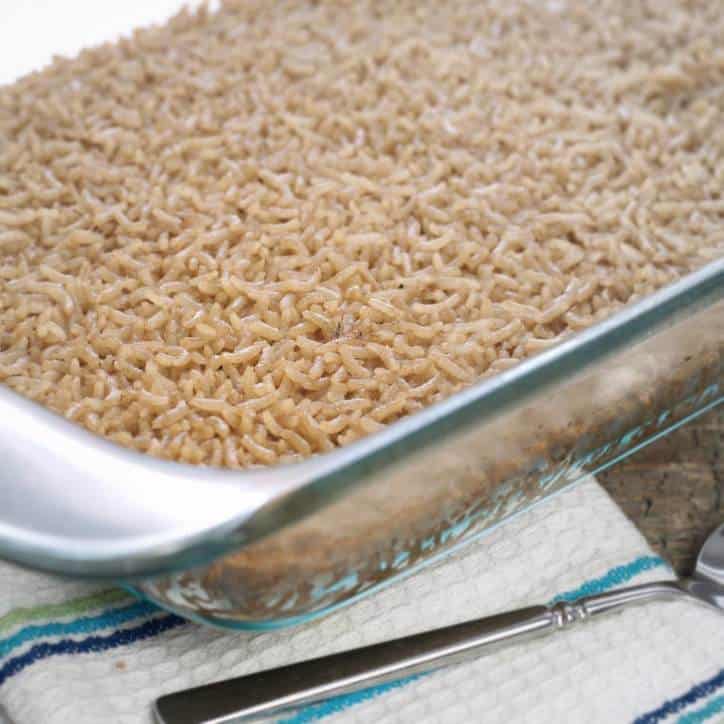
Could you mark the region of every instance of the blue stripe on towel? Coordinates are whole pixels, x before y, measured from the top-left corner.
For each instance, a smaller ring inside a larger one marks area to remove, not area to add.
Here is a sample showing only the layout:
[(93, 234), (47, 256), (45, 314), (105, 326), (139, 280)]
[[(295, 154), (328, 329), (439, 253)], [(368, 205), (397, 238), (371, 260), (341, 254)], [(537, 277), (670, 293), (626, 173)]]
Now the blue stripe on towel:
[(97, 653), (132, 644), (142, 640), (154, 637), (164, 632), (186, 623), (185, 620), (175, 615), (167, 615), (162, 617), (149, 620), (138, 626), (133, 628), (118, 630), (104, 636), (94, 635), (80, 640), (64, 639), (50, 643), (46, 642), (37, 644), (21, 655), (8, 659), (0, 669), (0, 687), (10, 678), (36, 662), (58, 655)]
[(633, 724), (658, 724), (673, 715), (681, 713), (684, 709), (696, 702), (709, 696), (724, 685), (724, 668), (713, 677), (694, 686), (682, 695), (674, 699), (666, 701), (659, 707), (637, 718)]
[(31, 641), (46, 637), (80, 634), (89, 634), (103, 629), (119, 627), (137, 618), (154, 614), (159, 612), (159, 608), (149, 602), (137, 602), (130, 605), (109, 610), (98, 615), (81, 617), (68, 622), (50, 622), (46, 624), (26, 626), (11, 636), (0, 640), (0, 658), (5, 657), (16, 648)]

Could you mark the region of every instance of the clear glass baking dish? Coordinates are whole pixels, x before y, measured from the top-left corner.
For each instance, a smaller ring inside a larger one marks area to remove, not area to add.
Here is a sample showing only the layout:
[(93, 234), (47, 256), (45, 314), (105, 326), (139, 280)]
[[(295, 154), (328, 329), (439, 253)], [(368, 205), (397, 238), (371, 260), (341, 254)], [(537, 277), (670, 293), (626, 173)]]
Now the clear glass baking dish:
[(265, 628), (299, 622), (334, 609), (430, 562), (591, 473), (595, 473), (724, 401), (724, 259), (719, 260), (543, 353), (354, 444), (293, 465), (244, 472), (196, 467), (162, 461), (115, 446), (0, 386), (0, 555), (31, 567), (71, 575), (114, 579), (162, 606), (194, 620), (239, 628)]

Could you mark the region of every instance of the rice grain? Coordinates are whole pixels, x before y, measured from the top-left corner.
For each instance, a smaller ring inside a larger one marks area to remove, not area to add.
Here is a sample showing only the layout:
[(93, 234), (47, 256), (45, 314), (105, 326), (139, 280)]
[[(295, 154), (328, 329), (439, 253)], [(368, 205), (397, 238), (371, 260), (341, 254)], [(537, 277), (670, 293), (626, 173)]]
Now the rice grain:
[(294, 460), (346, 444), (488, 375), (501, 372), (724, 253), (724, 16), (716, 3), (699, 0), (577, 2), (574, 11), (565, 2), (432, 0), (394, 1), (229, 0), (217, 12), (184, 10), (165, 25), (140, 30), (118, 43), (92, 48), (0, 89), (0, 381), (111, 440), (166, 459), (239, 468)]

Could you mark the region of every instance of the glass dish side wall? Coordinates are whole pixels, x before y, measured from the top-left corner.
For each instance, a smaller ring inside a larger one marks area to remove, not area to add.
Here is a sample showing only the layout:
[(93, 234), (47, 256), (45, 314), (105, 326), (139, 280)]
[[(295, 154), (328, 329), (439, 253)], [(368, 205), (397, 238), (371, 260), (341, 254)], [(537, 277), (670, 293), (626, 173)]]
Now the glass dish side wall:
[(724, 400), (724, 301), (718, 301), (662, 326), (637, 343), (592, 364), (579, 360), (579, 372), (551, 387), (533, 391), (505, 411), (495, 411), (436, 444), (430, 444), (369, 472), (368, 481), (310, 516), (205, 567), (141, 583), (135, 589), (155, 601), (186, 616), (214, 624), (243, 628), (262, 628), (293, 623), (327, 611), (381, 585), (482, 534), (496, 524), (578, 480), (585, 473), (598, 471)]

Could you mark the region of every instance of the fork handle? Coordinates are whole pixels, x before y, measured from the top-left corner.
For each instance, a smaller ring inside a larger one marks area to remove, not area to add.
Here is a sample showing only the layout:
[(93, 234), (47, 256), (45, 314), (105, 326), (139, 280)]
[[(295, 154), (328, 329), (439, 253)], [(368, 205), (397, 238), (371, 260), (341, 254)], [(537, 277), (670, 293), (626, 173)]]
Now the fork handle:
[(230, 724), (302, 706), (338, 695), (417, 675), (474, 658), (504, 643), (525, 640), (561, 629), (575, 623), (629, 604), (685, 594), (674, 581), (658, 584), (646, 584), (582, 599), (573, 603), (559, 602), (550, 607), (537, 606), (521, 609), (289, 665), (183, 691), (158, 698), (154, 713), (159, 724)]

